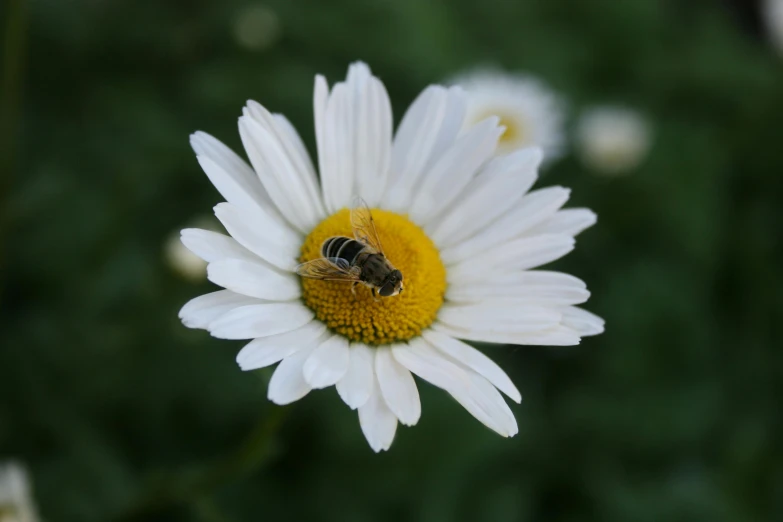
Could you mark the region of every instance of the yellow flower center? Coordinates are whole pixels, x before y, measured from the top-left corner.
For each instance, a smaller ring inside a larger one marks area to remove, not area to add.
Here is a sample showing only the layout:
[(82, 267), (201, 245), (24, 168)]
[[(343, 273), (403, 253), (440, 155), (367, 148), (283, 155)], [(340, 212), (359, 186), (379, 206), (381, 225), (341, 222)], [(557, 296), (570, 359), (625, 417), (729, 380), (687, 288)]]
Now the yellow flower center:
[[(327, 281), (302, 278), (303, 300), (329, 328), (353, 341), (377, 345), (409, 340), (417, 336), (433, 322), (442, 303), (446, 287), (446, 272), (436, 247), (423, 231), (405, 216), (375, 208), (372, 213), (386, 257), (403, 275), (404, 292), (396, 296), (373, 298), (370, 288), (357, 284), (355, 296), (351, 290), (351, 282)], [(302, 247), (301, 263), (322, 257), (321, 246), (326, 239), (335, 236), (353, 237), (349, 210), (344, 209), (325, 219), (307, 236)]]
[(526, 143), (529, 139), (528, 132), (525, 122), (515, 115), (505, 113), (500, 110), (492, 110), (482, 113), (481, 117), (476, 118), (476, 122), (482, 121), (488, 117), (495, 116), (499, 117), (499, 125), (506, 127), (499, 139), (499, 145), (509, 144), (513, 144), (517, 145)]

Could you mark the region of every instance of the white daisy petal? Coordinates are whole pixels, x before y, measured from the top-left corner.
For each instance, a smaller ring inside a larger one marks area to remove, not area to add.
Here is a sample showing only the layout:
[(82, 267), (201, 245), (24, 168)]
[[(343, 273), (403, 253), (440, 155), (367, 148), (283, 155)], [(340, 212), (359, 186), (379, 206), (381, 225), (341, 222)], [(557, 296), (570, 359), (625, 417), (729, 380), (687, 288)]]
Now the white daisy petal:
[(389, 188), (384, 195), (383, 206), (397, 212), (406, 212), (415, 188), (422, 176), (453, 144), (462, 126), (465, 109), (465, 94), (458, 88), (447, 89), (440, 86), (430, 86), (415, 100), (404, 116), (395, 136), (392, 151)]
[[(327, 212), (333, 212), (341, 207), (340, 194), (340, 181), (337, 177), (338, 173), (334, 167), (339, 159), (330, 137), (326, 130), (327, 111), (330, 96), (328, 84), (323, 76), (317, 75), (315, 79), (313, 103), (317, 152), (323, 199)], [(327, 144), (327, 136), (330, 141)]]
[(443, 247), (449, 246), (464, 240), (485, 229), (490, 223), (513, 207), (537, 180), (537, 170), (542, 158), (541, 150), (537, 148), (526, 148), (508, 155), (497, 158), (488, 164), (463, 192), (462, 198), (456, 202), (435, 227), (427, 228), (430, 236), (437, 244)]
[(227, 146), (219, 140), (207, 133), (202, 131), (197, 131), (190, 135), (190, 144), (197, 156), (202, 156), (207, 157), (220, 166), (220, 168), (229, 173), (242, 179), (243, 184), (260, 186), (254, 171), (243, 159)]
[(548, 234), (561, 234), (575, 236), (596, 223), (597, 219), (596, 214), (588, 209), (578, 208), (562, 209), (538, 225), (530, 229), (522, 235), (529, 236)]
[(249, 251), (241, 245), (233, 238), (217, 232), (193, 228), (189, 229), (183, 229), (181, 232), (181, 241), (189, 251), (205, 261), (210, 262), (228, 258), (235, 258), (248, 260), (252, 260), (256, 257)]
[(562, 325), (572, 329), (578, 332), (580, 336), (588, 336), (597, 335), (604, 332), (604, 320), (596, 315), (575, 306), (569, 306), (560, 309), (563, 315)]
[(460, 303), (474, 303), (490, 301), (523, 304), (568, 305), (584, 303), (590, 295), (584, 282), (575, 277), (563, 273), (547, 271), (524, 271), (520, 272), (498, 274), (482, 281), (460, 285), (453, 285), (448, 288), (446, 296), (449, 301)]
[(208, 328), (212, 336), (224, 339), (249, 339), (274, 335), (291, 331), (303, 326), (312, 320), (314, 315), (310, 309), (302, 305), (293, 303), (264, 303), (238, 307), (231, 310), (209, 323)]
[(303, 233), (309, 231), (317, 222), (317, 211), (315, 207), (307, 208), (308, 197), (301, 183), (294, 183), (290, 181), (299, 179), (298, 175), (283, 151), (279, 143), (267, 129), (247, 113), (239, 118), (239, 129), (243, 144), (258, 176), (270, 197), (280, 212), (293, 227)]
[(319, 146), (319, 151), (323, 149), (324, 159), (320, 164), (324, 197), (327, 210), (331, 213), (349, 206), (354, 192), (354, 152), (351, 148), (354, 135), (354, 112), (357, 108), (352, 105), (352, 94), (348, 86), (344, 83), (337, 83), (329, 95), (324, 114), (323, 129), (320, 135), (323, 140), (323, 147)]
[(373, 376), (373, 389), (370, 398), (363, 405), (358, 408), (358, 413), (361, 429), (371, 447), (376, 453), (390, 448), (392, 442), (396, 431), (397, 423), (397, 418), (387, 405), (384, 399), (376, 378)]
[(571, 236), (557, 235), (541, 235), (532, 237), (513, 240), (501, 246), (476, 254), (464, 261), (455, 264), (449, 268), (448, 279), (451, 284), (460, 285), (482, 281), (493, 274), (493, 270), (502, 268), (508, 271), (535, 268), (557, 260), (573, 250), (575, 241)]
[(215, 214), (230, 234), (244, 247), (271, 264), (285, 271), (292, 271), (298, 263), (295, 258), (299, 255), (299, 246), (301, 239), (291, 230), (279, 224), (267, 214), (260, 210), (254, 211), (243, 210), (228, 203), (221, 203), (215, 207)]
[(311, 218), (314, 224), (326, 216), (320, 195), (321, 191), (312, 163), (300, 138), (283, 116), (270, 114), (260, 103), (249, 100), (243, 113), (251, 118), (256, 122), (269, 134), (270, 140), (266, 149), (266, 158), (280, 182), (289, 190), (289, 201), (294, 201), (303, 209), (312, 214)]
[(391, 107), (388, 95), (382, 83), (376, 78), (369, 76), (369, 69), (366, 76), (362, 74), (353, 84), (358, 101), (357, 126), (355, 150), (356, 156), (356, 189), (371, 208), (379, 204), (386, 187), (391, 154), (392, 116)]
[(555, 213), (568, 199), (570, 191), (561, 187), (550, 187), (532, 192), (523, 197), (517, 206), (490, 224), (484, 232), (454, 246), (443, 250), (442, 255), (444, 262), (450, 264), (465, 260), (494, 247), (503, 247), (510, 241), (521, 236), (527, 230), (544, 221)]
[(373, 360), (374, 350), (361, 343), (352, 343), (350, 346), (350, 361), (348, 370), (344, 377), (337, 382), (336, 387), (338, 393), (345, 403), (352, 409), (356, 409), (366, 403), (372, 393), (374, 380), (373, 373)]
[(437, 138), (447, 103), (447, 89), (439, 86), (430, 86), (423, 91), (411, 105), (401, 121), (395, 136), (392, 150), (391, 173), (389, 188), (384, 199), (384, 207), (397, 211), (406, 208), (411, 195), (412, 189), (430, 157), (431, 150)]
[(532, 332), (553, 327), (560, 323), (562, 315), (558, 309), (532, 305), (524, 305), (510, 306), (504, 303), (498, 304), (482, 302), (474, 304), (444, 304), (438, 318), (440, 322), (466, 332), (476, 329), (494, 330), (501, 333), (511, 333)]
[(424, 169), (424, 173), (429, 172), (433, 167), (452, 146), (458, 138), (462, 129), (467, 109), (467, 98), (462, 88), (458, 86), (452, 86), (447, 88), (446, 93), (446, 102), (445, 113), (443, 117), (437, 137), (430, 151), (428, 160)]
[[(287, 251), (297, 250), (301, 245), (302, 236), (288, 224), (278, 220), (271, 214), (260, 208), (252, 209), (239, 208), (229, 203), (220, 203), (213, 208), (217, 217), (225, 216), (233, 229), (227, 231), (241, 244), (243, 239), (248, 243), (258, 243), (258, 237), (252, 239), (246, 237), (252, 232), (255, 236), (262, 235), (265, 240)], [(248, 231), (241, 228), (250, 228), (254, 230)], [(240, 240), (239, 235), (245, 236)], [(236, 235), (232, 230), (237, 230)], [(248, 247), (250, 251), (254, 250)]]
[(416, 338), (407, 345), (394, 345), (392, 351), (394, 358), (413, 373), (448, 392), (470, 413), (489, 428), (506, 437), (515, 435), (518, 430), (513, 414), (496, 388), (483, 377), (469, 369), (464, 368), (450, 361), (421, 338)]
[(504, 216), (505, 220), (501, 220), (499, 225), (509, 224), (514, 232), (514, 237), (540, 223), (544, 221), (551, 216), (567, 202), (570, 196), (570, 190), (556, 185), (531, 192), (523, 197), (518, 207)]
[[(466, 292), (459, 294), (453, 293), (458, 297), (449, 300), (454, 304), (473, 304), (480, 303), (500, 307), (510, 307), (536, 305), (545, 306), (557, 306), (583, 304), (589, 297), (590, 293), (586, 290), (549, 288), (543, 287), (532, 288), (529, 293), (505, 297), (478, 297), (483, 291), (498, 289), (498, 293), (505, 291), (513, 292), (513, 290), (499, 285), (491, 288), (479, 288), (475, 286), (465, 286)], [(477, 291), (473, 294), (474, 287)]]
[(202, 295), (187, 302), (181, 309), (178, 316), (186, 327), (191, 328), (206, 329), (211, 322), (233, 309), (248, 305), (263, 303), (260, 300), (233, 292), (228, 290), (222, 290)]
[[(312, 174), (314, 180), (316, 180), (316, 186), (318, 186), (317, 179), (317, 175), (312, 160), (302, 139), (296, 129), (284, 115), (276, 113), (273, 116), (279, 130), (285, 134), (290, 144), (305, 164), (305, 169)], [(320, 191), (318, 193), (318, 199), (321, 200)]]
[[(274, 207), (270, 198), (252, 168), (234, 152), (220, 141), (205, 132), (199, 131), (191, 135), (190, 142), (200, 164), (210, 180), (226, 201), (244, 208), (250, 208), (261, 207), (269, 210)], [(275, 214), (277, 210), (270, 210)]]
[[(276, 139), (275, 130), (269, 126), (272, 119), (264, 124), (257, 119), (251, 116), (249, 108), (246, 114), (240, 118), (240, 125), (254, 143), (256, 152), (262, 159), (266, 168), (256, 170), (267, 191), (289, 221), (300, 231), (308, 231), (318, 223), (319, 217), (324, 215), (320, 201), (314, 187), (315, 181), (309, 173), (299, 171), (285, 150), (285, 146)], [(296, 216), (291, 214), (292, 209), (298, 212)]]
[(209, 264), (207, 268), (208, 279), (218, 285), (241, 294), (268, 300), (285, 301), (298, 298), (301, 294), (301, 287), (296, 277), (292, 274), (284, 274), (269, 266), (265, 266), (261, 260), (254, 262), (238, 259), (224, 259)]
[(425, 339), (437, 349), (487, 379), (490, 383), (508, 396), (517, 403), (521, 403), (521, 395), (509, 377), (497, 364), (484, 354), (471, 346), (441, 332), (430, 330), (425, 330), (422, 335)]
[[(369, 67), (365, 62), (357, 61), (350, 64), (346, 76), (346, 84), (356, 91), (359, 91), (371, 77), (371, 71)], [(360, 105), (360, 102), (357, 98), (356, 105)]]
[(437, 322), (432, 325), (432, 329), (444, 333), (453, 337), (470, 341), (505, 344), (552, 346), (571, 346), (580, 344), (580, 337), (575, 330), (559, 325), (539, 331), (519, 332), (502, 332), (489, 328), (467, 330)]
[(278, 405), (285, 405), (299, 400), (310, 392), (311, 388), (304, 379), (302, 369), (305, 361), (312, 351), (312, 348), (304, 348), (283, 359), (274, 372), (268, 386), (268, 399)]
[(368, 66), (360, 61), (349, 66), (346, 82), (337, 82), (324, 105), (322, 92), (317, 95), (318, 111), (323, 113), (322, 123), (316, 122), (319, 145), (319, 155), (323, 151), (325, 160), (320, 163), (327, 207), (332, 212), (348, 206), (357, 192), (373, 207), (377, 204), (385, 188), (390, 156), (390, 142), (392, 121), (390, 104), (384, 86), (372, 75)]
[(389, 408), (402, 423), (409, 426), (415, 425), (419, 420), (421, 413), (421, 407), (418, 390), (410, 372), (393, 358), (390, 348), (385, 346), (376, 348), (375, 361), (375, 370), (381, 392)]
[(480, 167), (491, 158), (499, 138), (503, 131), (496, 117), (491, 117), (474, 126), (455, 142), (432, 167), (417, 188), (411, 205), (408, 210), (412, 220), (417, 223), (425, 224), (452, 203), (473, 178)]
[(231, 176), (208, 157), (198, 156), (197, 159), (202, 168), (212, 183), (225, 199), (245, 208), (251, 208), (261, 206), (261, 198), (259, 189), (263, 190), (263, 187), (252, 185), (242, 184), (243, 179), (235, 176)]
[(333, 385), (343, 378), (348, 371), (350, 360), (349, 344), (347, 339), (340, 335), (333, 335), (325, 340), (315, 348), (306, 361), (303, 367), (304, 377), (307, 383), (313, 388), (318, 389)]
[(276, 363), (302, 349), (315, 347), (318, 343), (319, 338), (325, 333), (326, 327), (323, 323), (314, 320), (299, 328), (288, 332), (255, 339), (242, 348), (236, 359), (241, 369), (245, 371), (263, 368)]

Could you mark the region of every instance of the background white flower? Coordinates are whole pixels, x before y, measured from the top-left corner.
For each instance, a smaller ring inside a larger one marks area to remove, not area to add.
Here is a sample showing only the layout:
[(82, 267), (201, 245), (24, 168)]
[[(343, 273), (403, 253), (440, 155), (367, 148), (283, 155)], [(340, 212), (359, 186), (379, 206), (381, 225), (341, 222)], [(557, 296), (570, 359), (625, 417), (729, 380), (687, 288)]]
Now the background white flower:
[(600, 106), (585, 111), (579, 120), (576, 131), (576, 144), (579, 156), (586, 165), (597, 172), (610, 175), (622, 174), (634, 169), (646, 158), (651, 146), (651, 130), (646, 120), (637, 112), (629, 108), (613, 106)]
[[(168, 237), (164, 243), (163, 248), (163, 252), (164, 258), (169, 267), (180, 276), (188, 280), (195, 282), (205, 281), (206, 277), (207, 262), (203, 259), (192, 252), (183, 244), (180, 238), (180, 234), (177, 232)], [(213, 217), (201, 218), (194, 221), (192, 225), (200, 228), (214, 231), (220, 228), (214, 221)]]
[(279, 18), (273, 9), (263, 4), (258, 3), (242, 7), (236, 15), (233, 28), (234, 38), (238, 45), (249, 50), (258, 51), (263, 51), (274, 45), (281, 38), (281, 26)]
[(182, 244), (178, 235), (173, 235), (166, 240), (164, 247), (164, 253), (166, 261), (174, 271), (186, 279), (193, 281), (198, 281), (206, 279), (206, 271), (207, 263), (202, 259), (195, 255)]
[(761, 11), (764, 22), (770, 39), (777, 52), (783, 56), (783, 0), (763, 0)]
[(481, 68), (459, 74), (448, 82), (461, 86), (468, 96), (468, 104), (465, 125), (470, 126), (492, 115), (499, 117), (501, 125), (505, 127), (505, 131), (498, 142), (497, 153), (507, 153), (524, 147), (537, 146), (544, 150), (545, 162), (551, 162), (564, 154), (566, 144), (564, 127), (565, 109), (564, 102), (542, 80), (531, 75), (506, 72), (499, 69)]
[(0, 463), (0, 522), (34, 522), (38, 520), (30, 489), (30, 484), (26, 470), (20, 465), (14, 462)]
[[(413, 373), (448, 392), (478, 420), (505, 437), (518, 433), (516, 422), (500, 391), (518, 403), (522, 398), (507, 375), (483, 353), (457, 339), (516, 344), (572, 345), (603, 330), (603, 320), (575, 306), (590, 296), (583, 282), (569, 275), (532, 269), (561, 257), (573, 248), (575, 235), (595, 222), (595, 215), (587, 209), (561, 210), (570, 192), (559, 186), (530, 192), (543, 156), (538, 148), (526, 148), (505, 156), (493, 157), (503, 129), (493, 115), (462, 132), (468, 103), (460, 87), (429, 86), (411, 105), (392, 138), (392, 113), (385, 87), (362, 62), (351, 65), (346, 80), (329, 89), (323, 76), (316, 77), (314, 103), (320, 181), (298, 133), (282, 115), (272, 114), (256, 102), (248, 102), (239, 121), (239, 132), (253, 168), (219, 141), (200, 131), (190, 137), (200, 165), (226, 201), (215, 206), (215, 213), (231, 236), (199, 229), (182, 230), (182, 242), (208, 263), (208, 278), (225, 289), (190, 300), (179, 313), (186, 327), (208, 329), (213, 336), (228, 339), (253, 339), (236, 357), (241, 369), (252, 370), (280, 362), (269, 383), (268, 398), (277, 404), (288, 404), (317, 389), (334, 385), (347, 406), (358, 410), (361, 429), (374, 451), (389, 449), (398, 423), (416, 425), (422, 411)], [(369, 203), (387, 256), (405, 276), (405, 294), (375, 302), (365, 287), (354, 296), (347, 283), (297, 278), (293, 271), (298, 263), (320, 257), (320, 246), (327, 237), (351, 234), (348, 206), (357, 192)]]

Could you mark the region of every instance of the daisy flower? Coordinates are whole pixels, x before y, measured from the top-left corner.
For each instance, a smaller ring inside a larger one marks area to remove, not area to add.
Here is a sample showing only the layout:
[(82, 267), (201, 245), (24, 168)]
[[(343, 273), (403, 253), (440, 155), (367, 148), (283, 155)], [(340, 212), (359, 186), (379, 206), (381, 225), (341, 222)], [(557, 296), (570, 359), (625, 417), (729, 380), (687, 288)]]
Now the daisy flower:
[[(239, 121), (239, 132), (252, 167), (218, 140), (200, 131), (190, 138), (202, 168), (225, 200), (214, 211), (230, 235), (195, 229), (182, 230), (182, 242), (208, 263), (208, 279), (225, 289), (195, 298), (179, 312), (185, 326), (205, 329), (220, 339), (251, 339), (236, 357), (241, 369), (252, 370), (279, 363), (269, 383), (268, 399), (280, 405), (298, 401), (312, 390), (334, 386), (345, 404), (358, 411), (360, 427), (375, 452), (390, 448), (398, 423), (416, 425), (422, 410), (413, 374), (445, 390), (483, 424), (506, 437), (518, 433), (515, 417), (499, 392), (519, 403), (521, 395), (504, 371), (487, 356), (459, 339), (511, 344), (576, 345), (582, 336), (601, 333), (604, 321), (576, 306), (590, 296), (583, 282), (566, 274), (531, 269), (562, 257), (574, 247), (574, 235), (595, 222), (595, 215), (587, 209), (560, 210), (570, 193), (559, 186), (530, 192), (543, 154), (532, 147), (501, 157), (493, 157), (504, 129), (493, 115), (461, 133), (468, 103), (460, 87), (428, 86), (410, 107), (393, 135), (391, 103), (383, 85), (362, 62), (350, 66), (346, 80), (329, 88), (323, 76), (315, 78), (314, 105), (319, 174), (294, 128), (283, 115), (272, 114), (256, 102), (248, 102)], [(356, 193), (368, 203), (387, 258), (404, 274), (403, 294), (376, 300), (364, 286), (352, 293), (350, 283), (299, 278), (294, 272), (298, 264), (320, 258), (323, 241), (334, 236), (352, 236), (349, 207)]]
[(637, 167), (646, 157), (651, 146), (651, 132), (645, 119), (637, 112), (627, 108), (611, 106), (603, 106), (590, 109), (582, 115), (577, 125), (576, 142), (579, 155), (585, 164), (597, 172), (609, 175), (623, 174)]
[(24, 468), (13, 462), (0, 464), (0, 522), (34, 522), (38, 520), (35, 507), (32, 499), (28, 477)]
[(528, 75), (507, 73), (497, 69), (484, 68), (461, 74), (452, 79), (450, 83), (461, 86), (466, 92), (468, 101), (465, 122), (466, 126), (474, 125), (490, 116), (497, 116), (505, 129), (499, 140), (497, 152), (506, 153), (526, 147), (535, 146), (542, 148), (547, 162), (554, 160), (562, 155), (565, 147), (564, 116), (564, 104), (560, 99), (547, 85), (537, 78)]

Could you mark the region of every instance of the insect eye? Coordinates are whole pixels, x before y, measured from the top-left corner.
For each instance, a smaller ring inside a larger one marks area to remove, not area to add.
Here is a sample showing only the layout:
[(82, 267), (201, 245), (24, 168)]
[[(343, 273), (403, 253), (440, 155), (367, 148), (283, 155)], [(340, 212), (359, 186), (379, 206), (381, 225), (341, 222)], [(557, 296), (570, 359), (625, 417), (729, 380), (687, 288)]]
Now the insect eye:
[(383, 297), (388, 297), (394, 295), (396, 288), (396, 284), (392, 281), (387, 281), (379, 290), (379, 294)]

